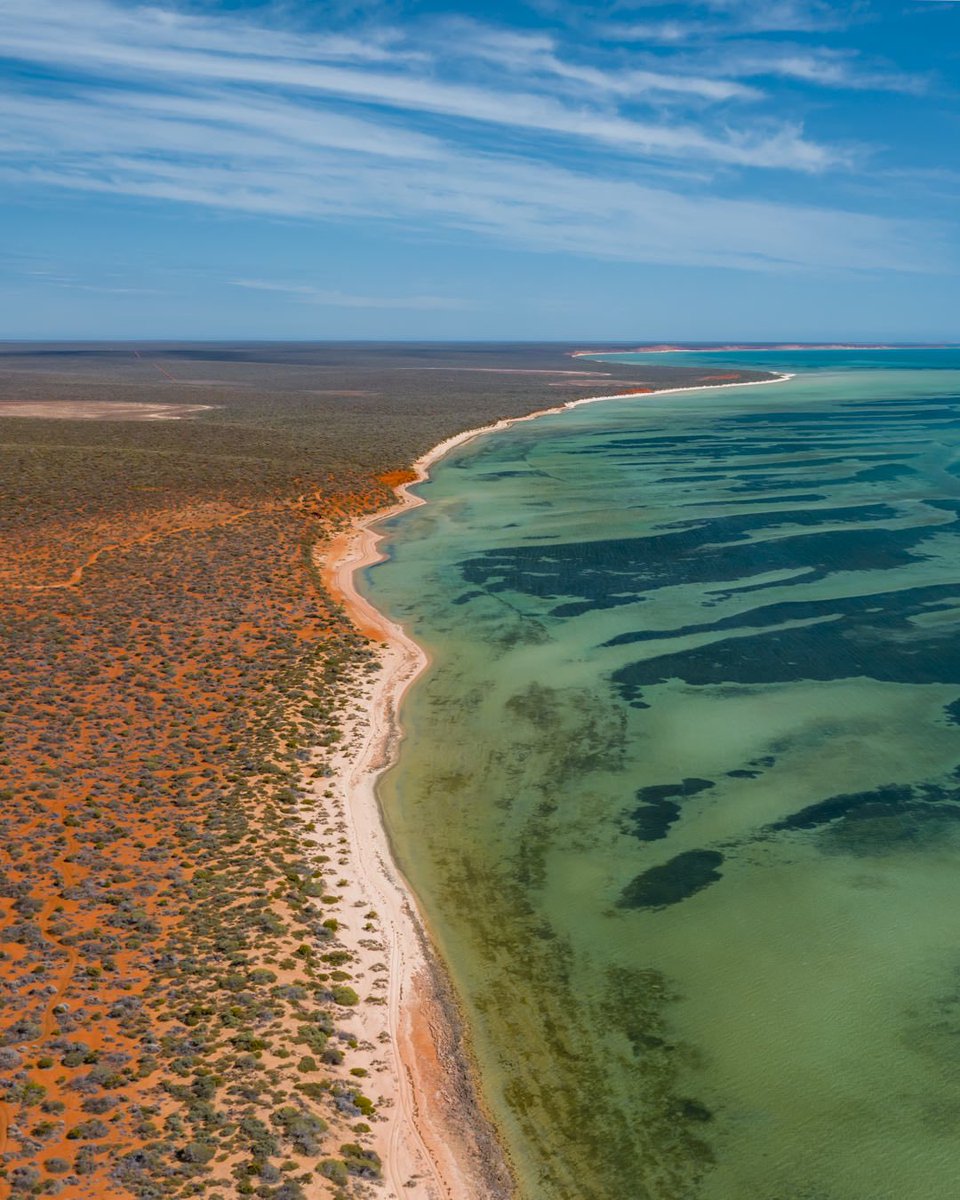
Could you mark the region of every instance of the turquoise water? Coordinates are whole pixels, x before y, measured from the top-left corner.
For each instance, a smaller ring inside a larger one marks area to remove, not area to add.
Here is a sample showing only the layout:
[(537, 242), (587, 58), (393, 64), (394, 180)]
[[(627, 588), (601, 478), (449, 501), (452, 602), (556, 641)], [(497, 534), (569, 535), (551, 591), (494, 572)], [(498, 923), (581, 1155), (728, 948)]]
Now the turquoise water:
[(526, 1200), (946, 1200), (960, 1189), (960, 351), (685, 354), (673, 360), (801, 371), (790, 383), (657, 396), (582, 407), (479, 439), (444, 460), (420, 491), (429, 502), (389, 525), (389, 561), (367, 572), (367, 593), (429, 649), (434, 663), (404, 704), (407, 739), (382, 794), (399, 859), (422, 900), (469, 1017), (486, 1097), (502, 1128)]

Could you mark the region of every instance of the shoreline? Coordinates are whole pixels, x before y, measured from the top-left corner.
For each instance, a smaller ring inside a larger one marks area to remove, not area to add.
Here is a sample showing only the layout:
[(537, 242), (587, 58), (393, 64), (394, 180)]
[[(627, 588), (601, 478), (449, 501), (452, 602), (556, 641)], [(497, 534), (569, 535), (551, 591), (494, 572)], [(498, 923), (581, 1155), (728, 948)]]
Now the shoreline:
[[(373, 903), (380, 924), (376, 957), (387, 959), (385, 1003), (358, 1012), (367, 1043), (378, 1043), (387, 1076), (377, 1081), (387, 1098), (374, 1134), (391, 1197), (407, 1200), (506, 1200), (515, 1195), (515, 1181), (492, 1115), (485, 1110), (456, 994), (430, 939), (429, 926), (411, 886), (395, 861), (377, 795), (378, 780), (396, 761), (403, 734), (399, 710), (408, 689), (430, 664), (427, 653), (395, 622), (376, 609), (356, 588), (356, 573), (386, 559), (379, 545), (386, 535), (374, 527), (399, 514), (428, 502), (409, 490), (428, 480), (431, 467), (451, 451), (479, 437), (517, 424), (600, 401), (787, 382), (792, 374), (772, 373), (771, 378), (585, 397), (468, 430), (445, 439), (414, 461), (407, 479), (395, 486), (397, 502), (354, 521), (346, 531), (315, 547), (313, 555), (324, 586), (364, 635), (377, 643), (378, 670), (362, 688), (357, 707), (345, 718), (340, 751), (333, 758), (334, 777), (327, 780), (349, 847), (343, 872), (349, 879), (355, 908)], [(362, 955), (364, 939), (341, 933), (341, 938)]]
[(599, 350), (582, 350), (569, 352), (572, 358), (604, 356), (623, 354), (674, 354), (685, 353), (700, 354), (740, 352), (763, 353), (806, 351), (878, 351), (951, 349), (956, 348), (946, 344), (916, 345), (839, 343), (835, 344), (778, 343), (754, 345), (747, 344), (687, 345), (658, 344), (627, 349)]

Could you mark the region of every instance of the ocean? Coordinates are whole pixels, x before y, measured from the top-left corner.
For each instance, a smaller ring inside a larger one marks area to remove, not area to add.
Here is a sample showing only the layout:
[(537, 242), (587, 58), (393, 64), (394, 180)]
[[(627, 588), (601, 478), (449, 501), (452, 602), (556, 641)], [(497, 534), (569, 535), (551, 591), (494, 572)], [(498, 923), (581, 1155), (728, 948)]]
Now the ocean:
[(617, 361), (751, 367), (798, 373), (787, 383), (638, 397), (584, 406), (478, 438), (440, 461), (419, 493), (429, 502), (386, 523), (388, 560), (365, 573), (362, 590), (427, 648), (433, 664), (404, 700), (400, 761), (381, 783), (381, 800), (398, 861), (415, 889), (466, 1012), (482, 1088), (528, 1200), (952, 1200), (960, 1187), (960, 350), (889, 350), (610, 355)]

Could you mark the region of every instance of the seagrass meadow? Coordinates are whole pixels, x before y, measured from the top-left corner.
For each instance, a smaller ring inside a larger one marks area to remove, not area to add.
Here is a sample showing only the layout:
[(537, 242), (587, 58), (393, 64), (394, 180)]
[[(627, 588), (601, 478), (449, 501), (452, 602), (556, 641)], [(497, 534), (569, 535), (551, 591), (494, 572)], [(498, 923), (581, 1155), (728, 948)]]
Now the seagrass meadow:
[[(486, 1096), (504, 1132), (527, 1200), (950, 1200), (960, 1173), (958, 1073), (960, 857), (960, 350), (703, 352), (667, 359), (710, 370), (762, 366), (796, 375), (775, 385), (610, 401), (515, 425), (451, 452), (418, 490), (427, 503), (389, 522), (386, 561), (365, 571), (364, 592), (429, 650), (433, 664), (404, 704), (405, 743), (381, 793), (398, 858), (416, 888), (467, 1009)], [(638, 373), (664, 357), (615, 356)]]
[(558, 346), (182, 345), (0, 345), (0, 719), (0, 1087), (0, 1195), (274, 1197), (278, 1200), (360, 1194), (375, 1185), (382, 1165), (369, 1147), (379, 1113), (356, 1062), (350, 1011), (377, 998), (357, 981), (343, 943), (336, 855), (324, 865), (304, 852), (304, 838), (333, 819), (305, 798), (339, 740), (342, 715), (371, 664), (371, 647), (320, 586), (313, 549), (351, 520), (393, 500), (391, 486), (417, 456), (451, 433), (588, 395), (697, 382), (716, 373), (713, 367), (583, 363)]

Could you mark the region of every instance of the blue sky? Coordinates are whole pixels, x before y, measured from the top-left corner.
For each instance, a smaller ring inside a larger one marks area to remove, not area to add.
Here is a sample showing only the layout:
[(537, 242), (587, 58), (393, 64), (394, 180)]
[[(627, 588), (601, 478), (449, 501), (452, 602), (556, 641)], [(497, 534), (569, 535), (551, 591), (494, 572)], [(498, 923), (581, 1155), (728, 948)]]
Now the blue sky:
[(960, 98), (960, 0), (732, 0), (486, 3), (205, 0), (0, 0), (3, 120), (0, 124), (0, 338), (370, 338), (960, 340)]

